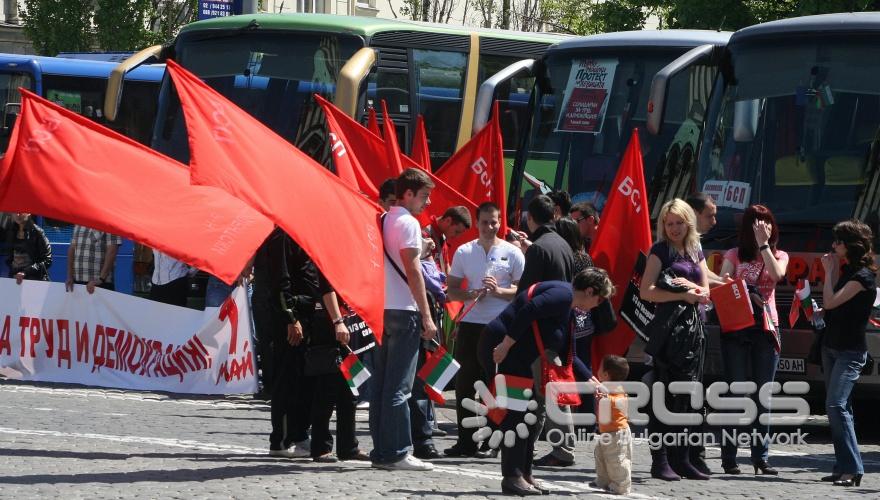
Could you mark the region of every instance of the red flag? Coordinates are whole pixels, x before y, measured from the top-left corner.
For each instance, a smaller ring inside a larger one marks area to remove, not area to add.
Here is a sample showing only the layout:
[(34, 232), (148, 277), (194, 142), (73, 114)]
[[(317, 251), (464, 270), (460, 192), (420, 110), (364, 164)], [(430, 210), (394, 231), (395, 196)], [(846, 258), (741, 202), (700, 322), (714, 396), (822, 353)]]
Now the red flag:
[(358, 161), (357, 157), (348, 152), (346, 145), (347, 141), (345, 136), (341, 131), (335, 115), (329, 108), (333, 105), (315, 93), (314, 98), (324, 110), (328, 129), (328, 136), (331, 142), (331, 149), (334, 165), (340, 178), (353, 188), (361, 191), (373, 199), (378, 200), (379, 194), (378, 189), (367, 174), (362, 164)]
[[(358, 163), (373, 186), (379, 186), (389, 178), (396, 178), (398, 174), (393, 174), (384, 160), (386, 156), (384, 141), (380, 136), (375, 134), (353, 119), (333, 104), (319, 99), (323, 107), (329, 126), (334, 123), (336, 128), (332, 129), (345, 146), (347, 154), (351, 155), (354, 162)], [(416, 166), (414, 162), (404, 156), (405, 166)]]
[(437, 404), (441, 405), (445, 405), (446, 401), (442, 394), (436, 391), (429, 385), (425, 384), (424, 388), (427, 396), (431, 400)]
[(396, 130), (393, 121), (388, 112), (386, 103), (383, 99), (382, 103), (383, 113), (383, 134), (385, 146), (385, 157), (390, 170), (395, 178), (403, 172), (404, 168), (401, 158), (401, 152), (398, 144)]
[(232, 283), (273, 228), (272, 222), (243, 202), (216, 188), (190, 185), (188, 172), (185, 166), (111, 130), (22, 89), (22, 108), (5, 157), (0, 165), (0, 210), (30, 212), (90, 227), (134, 240)]
[(192, 182), (221, 187), (264, 213), (301, 245), (340, 296), (365, 320), (380, 341), (383, 330), (384, 293), (364, 293), (384, 284), (384, 264), (381, 235), (377, 217), (382, 208), (358, 193), (326, 169), (174, 62), (168, 60), (168, 70), (173, 78), (186, 120), (191, 156)]
[(415, 132), (412, 143), (411, 157), (424, 169), (428, 171), (432, 171), (432, 168), (428, 143), (423, 115), (418, 115)]
[(381, 138), (381, 131), (378, 124), (376, 112), (374, 107), (369, 107), (368, 124), (368, 130)]
[[(612, 302), (615, 311), (619, 310), (627, 286), (640, 253), (648, 254), (651, 244), (651, 231), (642, 157), (637, 129), (633, 129), (632, 135), (612, 185), (613, 189), (603, 210), (596, 240), (590, 250), (595, 265), (608, 271), (611, 279), (619, 292), (613, 297)], [(592, 366), (595, 373), (605, 354), (624, 355), (634, 338), (634, 332), (624, 321), (620, 321), (615, 329), (607, 335), (595, 336), (592, 343)]]
[(466, 196), (478, 204), (488, 201), (496, 203), (500, 209), (501, 227), (498, 234), (503, 238), (507, 233), (507, 225), (505, 175), (505, 167), (501, 133), (497, 102), (489, 124), (473, 137), (436, 172), (436, 176), (458, 189)]

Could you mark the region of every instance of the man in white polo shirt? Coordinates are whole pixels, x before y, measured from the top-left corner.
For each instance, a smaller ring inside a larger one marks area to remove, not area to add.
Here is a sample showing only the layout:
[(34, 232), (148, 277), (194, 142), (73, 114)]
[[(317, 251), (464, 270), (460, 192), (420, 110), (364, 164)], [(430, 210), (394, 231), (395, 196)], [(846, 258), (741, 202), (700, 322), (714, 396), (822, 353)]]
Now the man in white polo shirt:
[(385, 255), (385, 292), (384, 333), (381, 345), (375, 349), (370, 404), (369, 426), (374, 448), (370, 455), (374, 467), (392, 470), (430, 470), (433, 466), (412, 456), (410, 413), (407, 401), (410, 396), (415, 375), (420, 338), (433, 339), (437, 332), (428, 303), (419, 257), (422, 250), (421, 228), (416, 218), (430, 202), (429, 195), (435, 184), (423, 170), (408, 168), (398, 178), (395, 185), (397, 202), (383, 217), (382, 226)]
[[(486, 325), (500, 314), (516, 294), (517, 286), (525, 265), (524, 255), (518, 248), (497, 236), (500, 226), (500, 211), (498, 206), (491, 202), (485, 202), (478, 207), (476, 215), (480, 238), (459, 246), (455, 253), (448, 279), (448, 297), (465, 303), (455, 342), (455, 359), (462, 365), (456, 376), (456, 404), (458, 427), (458, 442), (444, 451), (447, 456), (478, 456), (477, 444), (471, 439), (475, 430), (462, 427), (462, 419), (471, 415), (462, 408), (461, 401), (465, 398), (473, 398), (475, 391), (473, 383), (479, 380), (487, 381), (492, 374), (483, 374), (478, 359), (478, 345), (481, 334)], [(463, 281), (467, 279), (467, 289), (462, 288)]]

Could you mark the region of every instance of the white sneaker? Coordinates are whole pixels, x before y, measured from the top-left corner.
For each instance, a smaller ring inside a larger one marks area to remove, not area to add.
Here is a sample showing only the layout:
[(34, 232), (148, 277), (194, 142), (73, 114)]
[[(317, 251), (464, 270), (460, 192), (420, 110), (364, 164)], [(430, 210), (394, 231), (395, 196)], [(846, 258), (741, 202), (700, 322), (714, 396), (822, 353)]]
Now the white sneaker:
[(370, 405), (369, 401), (362, 401), (356, 405), (356, 409), (362, 410), (371, 408), (370, 407)]
[(399, 470), (422, 471), (426, 471), (433, 470), (434, 466), (431, 463), (425, 462), (411, 455), (407, 455), (402, 459), (397, 462), (389, 464), (384, 464), (384, 468), (388, 470)]
[(310, 441), (311, 440), (307, 439), (299, 442), (295, 442), (293, 446), (292, 458), (302, 458), (309, 457), (311, 453), (310, 445)]
[(269, 456), (276, 457), (291, 458), (295, 458), (295, 453), (289, 448), (287, 449), (277, 449), (279, 450), (271, 449), (269, 451)]

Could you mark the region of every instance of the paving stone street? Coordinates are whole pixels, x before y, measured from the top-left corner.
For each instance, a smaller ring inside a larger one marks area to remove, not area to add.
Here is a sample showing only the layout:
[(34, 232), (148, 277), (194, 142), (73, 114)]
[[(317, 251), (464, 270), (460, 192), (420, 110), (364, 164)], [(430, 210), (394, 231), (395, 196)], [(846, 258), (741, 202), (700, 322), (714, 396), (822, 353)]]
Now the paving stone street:
[[(500, 460), (440, 459), (431, 473), (393, 472), (374, 469), (364, 462), (317, 464), (308, 459), (276, 459), (268, 456), (269, 411), (267, 403), (247, 397), (209, 398), (43, 384), (30, 384), (1, 380), (0, 398), (3, 402), (0, 426), (0, 498), (309, 498), (488, 498), (500, 496)], [(771, 463), (781, 471), (778, 477), (752, 475), (744, 449), (740, 453), (741, 476), (722, 475), (718, 448), (709, 448), (707, 461), (717, 474), (709, 481), (683, 481), (668, 483), (649, 478), (650, 458), (647, 443), (635, 444), (632, 498), (793, 498), (806, 496), (833, 498), (877, 498), (880, 494), (880, 441), (874, 436), (860, 443), (867, 474), (860, 487), (845, 489), (817, 481), (830, 470), (833, 452), (824, 417), (817, 417), (803, 430), (808, 433), (807, 444), (771, 447)], [(619, 498), (588, 486), (593, 477), (592, 443), (578, 443), (575, 467), (536, 470), (536, 476), (554, 490), (553, 497), (586, 498)], [(435, 441), (439, 450), (454, 443), (454, 409), (448, 406), (439, 410), (440, 427), (451, 434)], [(371, 449), (366, 411), (358, 411), (358, 433), (363, 450)], [(546, 442), (538, 442), (539, 455), (550, 449)]]

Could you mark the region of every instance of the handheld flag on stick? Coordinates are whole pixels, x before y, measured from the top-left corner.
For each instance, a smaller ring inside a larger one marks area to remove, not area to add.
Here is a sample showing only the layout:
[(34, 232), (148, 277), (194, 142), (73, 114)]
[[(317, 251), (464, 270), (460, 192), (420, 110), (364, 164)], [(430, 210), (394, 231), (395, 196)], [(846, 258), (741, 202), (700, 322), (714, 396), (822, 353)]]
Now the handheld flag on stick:
[(370, 373), (353, 352), (350, 352), (339, 366), (340, 369), (350, 389), (355, 396), (359, 395), (358, 389), (371, 375)]
[(810, 284), (806, 280), (800, 279), (797, 285), (789, 315), (789, 324), (793, 327), (799, 318), (801, 308), (803, 308), (808, 321), (813, 321), (813, 301), (811, 294)]
[(418, 377), (425, 382), (427, 387), (441, 394), (452, 378), (460, 368), (460, 364), (447, 351), (444, 347), (438, 345), (435, 351), (427, 355), (424, 366), (417, 373)]

